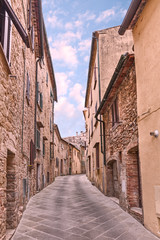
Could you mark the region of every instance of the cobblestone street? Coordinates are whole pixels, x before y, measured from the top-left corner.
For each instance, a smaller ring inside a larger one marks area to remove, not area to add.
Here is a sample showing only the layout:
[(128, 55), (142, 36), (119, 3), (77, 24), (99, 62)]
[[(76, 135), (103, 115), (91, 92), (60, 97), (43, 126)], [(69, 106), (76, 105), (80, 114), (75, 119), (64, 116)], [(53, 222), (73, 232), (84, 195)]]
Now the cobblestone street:
[(146, 230), (143, 226), (128, 214), (122, 210), (119, 206), (110, 199), (102, 194), (99, 190), (88, 181), (85, 175), (77, 175), (71, 176), (57, 177), (54, 183), (50, 185), (39, 193), (32, 197), (29, 203), (21, 221), (12, 239), (13, 240), (29, 240), (33, 239), (46, 240), (56, 240), (60, 239), (73, 240), (86, 240), (90, 239), (103, 240), (111, 240), (115, 239), (122, 240), (150, 240), (159, 239)]

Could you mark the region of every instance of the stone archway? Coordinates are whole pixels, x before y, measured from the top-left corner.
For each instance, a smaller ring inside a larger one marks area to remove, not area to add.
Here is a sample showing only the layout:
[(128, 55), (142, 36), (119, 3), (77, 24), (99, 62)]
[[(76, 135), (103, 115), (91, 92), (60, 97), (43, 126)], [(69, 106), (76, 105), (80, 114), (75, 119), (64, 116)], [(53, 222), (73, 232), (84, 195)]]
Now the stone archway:
[(116, 160), (112, 160), (108, 162), (107, 167), (107, 196), (112, 197), (120, 198), (119, 197), (119, 182), (118, 177), (117, 162)]
[(132, 147), (128, 152), (127, 157), (126, 167), (127, 185), (127, 190), (128, 208), (137, 207), (141, 208), (142, 207), (141, 192), (140, 173), (139, 161), (139, 157), (138, 146), (134, 146), (136, 147)]

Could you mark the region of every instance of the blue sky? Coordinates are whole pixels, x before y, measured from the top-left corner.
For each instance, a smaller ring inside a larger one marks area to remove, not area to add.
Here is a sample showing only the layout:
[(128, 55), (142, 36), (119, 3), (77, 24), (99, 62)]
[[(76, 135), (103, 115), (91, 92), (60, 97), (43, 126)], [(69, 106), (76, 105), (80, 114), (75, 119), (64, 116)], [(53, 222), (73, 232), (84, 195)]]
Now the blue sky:
[(85, 130), (85, 124), (82, 111), (84, 108), (85, 92), (86, 88), (90, 53), (92, 34), (92, 32), (114, 26), (120, 25), (130, 4), (131, 0), (42, 0), (43, 12), (53, 63), (57, 86), (58, 99), (58, 103), (55, 104), (55, 123), (58, 124), (60, 132), (62, 137), (71, 136), (75, 135), (78, 130), (78, 132)]

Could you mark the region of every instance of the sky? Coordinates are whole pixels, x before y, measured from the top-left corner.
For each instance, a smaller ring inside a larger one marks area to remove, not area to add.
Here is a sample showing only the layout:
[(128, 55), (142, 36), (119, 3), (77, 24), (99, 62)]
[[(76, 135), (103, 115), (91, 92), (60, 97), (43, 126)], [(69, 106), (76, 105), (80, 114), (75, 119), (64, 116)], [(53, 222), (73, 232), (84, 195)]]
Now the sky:
[(49, 42), (56, 82), (57, 87), (58, 103), (55, 103), (55, 122), (58, 126), (62, 137), (72, 136), (76, 135), (76, 132), (85, 131), (85, 123), (83, 115), (86, 88), (87, 84), (88, 71), (92, 37), (92, 33), (95, 31), (116, 26), (121, 24), (128, 8), (132, 0), (42, 0), (43, 13)]

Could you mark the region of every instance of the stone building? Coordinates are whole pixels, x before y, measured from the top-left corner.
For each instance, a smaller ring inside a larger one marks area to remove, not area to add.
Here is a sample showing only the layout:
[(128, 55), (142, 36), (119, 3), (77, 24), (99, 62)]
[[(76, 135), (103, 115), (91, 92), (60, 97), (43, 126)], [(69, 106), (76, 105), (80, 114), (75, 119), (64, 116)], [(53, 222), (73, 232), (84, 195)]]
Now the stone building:
[(160, 29), (159, 31), (160, 19), (159, 17), (160, 13), (160, 0), (143, 0), (137, 1), (133, 0), (127, 12), (119, 31), (122, 36), (125, 33), (127, 29), (132, 29), (134, 44), (136, 74), (137, 86), (137, 101), (138, 121), (139, 143), (140, 164), (142, 181), (142, 196), (144, 220), (144, 226), (150, 230), (158, 236), (160, 236), (160, 159), (160, 147), (159, 149), (160, 141), (159, 135), (160, 127), (160, 110), (159, 106), (160, 98), (159, 89), (160, 81), (159, 83), (160, 67), (159, 56), (160, 50), (159, 37)]
[(72, 136), (64, 138), (64, 140), (65, 140), (69, 143), (71, 143), (74, 147), (75, 145), (77, 149), (80, 150), (80, 157), (81, 171), (78, 170), (79, 174), (80, 172), (82, 173), (86, 173), (86, 132), (81, 131), (80, 133), (76, 132), (76, 136)]
[[(88, 140), (87, 155), (88, 158), (86, 167), (88, 170), (87, 174), (90, 180), (102, 191), (106, 194), (106, 172), (105, 159), (103, 137), (103, 133), (104, 131), (101, 116), (98, 120), (94, 117), (100, 105), (103, 96), (118, 62), (121, 55), (125, 52), (131, 52), (133, 43), (132, 39), (132, 35), (129, 30), (124, 38), (118, 35), (118, 31), (119, 27), (114, 27), (98, 31), (93, 33), (89, 65), (87, 87), (85, 101), (85, 106), (87, 110), (84, 115), (85, 116), (87, 136)], [(97, 160), (99, 163), (97, 166)]]
[[(137, 103), (136, 78), (134, 60), (134, 55), (126, 53), (127, 54), (122, 55), (114, 72), (108, 87), (105, 93), (99, 108), (95, 116), (102, 115), (105, 126), (105, 142), (106, 164), (106, 192), (107, 196), (117, 198), (121, 207), (129, 212), (142, 222), (143, 221), (142, 212), (141, 187), (141, 181), (139, 163), (138, 138), (137, 115)], [(99, 163), (97, 158), (97, 160), (97, 166)]]
[[(6, 230), (16, 228), (26, 204), (31, 196), (48, 184), (54, 179), (52, 163), (52, 158), (49, 158), (50, 146), (53, 141), (53, 137), (49, 127), (50, 121), (49, 116), (52, 115), (52, 119), (51, 124), (53, 129), (54, 103), (57, 99), (55, 78), (44, 25), (42, 13), (41, 2), (37, 0), (33, 1), (29, 0), (20, 2), (11, 0), (11, 1), (4, 0), (0, 2), (0, 100), (0, 116), (1, 120), (0, 125), (0, 239), (5, 239), (6, 235)], [(49, 96), (52, 90), (52, 97)]]

